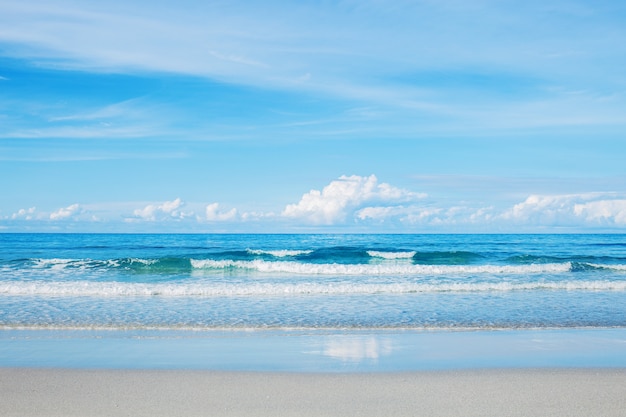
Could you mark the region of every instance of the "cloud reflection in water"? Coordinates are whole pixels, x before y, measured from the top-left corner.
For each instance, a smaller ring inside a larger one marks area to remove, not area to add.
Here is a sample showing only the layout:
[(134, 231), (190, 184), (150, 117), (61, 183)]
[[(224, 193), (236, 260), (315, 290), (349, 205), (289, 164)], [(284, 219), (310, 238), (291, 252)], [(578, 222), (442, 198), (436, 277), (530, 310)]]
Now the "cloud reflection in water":
[(323, 354), (329, 357), (346, 361), (350, 361), (357, 362), (365, 360), (377, 360), (382, 356), (391, 354), (393, 349), (391, 340), (378, 338), (374, 336), (361, 337), (351, 336), (335, 336), (327, 340), (324, 345)]

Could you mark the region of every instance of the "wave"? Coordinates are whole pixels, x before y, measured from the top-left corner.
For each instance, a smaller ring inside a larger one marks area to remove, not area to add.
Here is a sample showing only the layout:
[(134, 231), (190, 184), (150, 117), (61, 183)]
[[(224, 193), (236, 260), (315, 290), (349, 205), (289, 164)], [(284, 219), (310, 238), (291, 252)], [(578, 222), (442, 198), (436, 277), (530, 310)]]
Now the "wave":
[(626, 261), (626, 258), (622, 257), (602, 256), (581, 255), (563, 256), (532, 255), (526, 255), (519, 255), (511, 256), (506, 259), (506, 263), (517, 264), (551, 263), (566, 262), (571, 262), (581, 264), (609, 264), (618, 263)]
[(522, 283), (504, 282), (462, 283), (457, 282), (435, 283), (280, 283), (260, 283), (238, 284), (217, 283), (213, 284), (158, 284), (115, 282), (96, 282), (90, 281), (74, 282), (0, 282), (0, 294), (10, 296), (55, 296), (124, 297), (213, 297), (258, 296), (323, 295), (380, 294), (443, 293), (494, 292), (555, 290), (574, 291), (626, 291), (626, 281), (609, 281), (605, 280), (585, 281), (570, 280), (557, 282), (526, 282)]
[(287, 257), (294, 257), (302, 255), (307, 255), (313, 252), (313, 250), (259, 250), (247, 249), (246, 252), (253, 255), (269, 255), (280, 258)]
[(462, 251), (436, 251), (432, 252), (416, 252), (412, 258), (415, 263), (424, 264), (449, 265), (457, 265), (474, 263), (484, 258), (482, 255), (472, 252)]
[[(33, 259), (28, 261), (25, 266), (37, 270), (70, 271), (96, 271), (119, 270), (140, 273), (159, 273), (186, 272), (191, 271), (191, 264), (189, 258), (166, 257), (162, 258), (149, 259), (137, 258), (127, 258), (100, 260), (90, 259), (64, 259), (60, 258), (42, 259)], [(23, 264), (20, 268), (24, 268)]]
[(389, 248), (387, 249), (365, 249), (357, 247), (332, 247), (314, 250), (307, 256), (299, 259), (324, 263), (361, 263), (368, 262), (373, 258), (378, 258), (388, 260), (410, 260), (415, 263), (421, 264), (444, 265), (456, 265), (473, 263), (485, 257), (476, 253), (464, 251), (441, 251), (423, 252), (414, 250)]
[(621, 264), (619, 265), (611, 265), (591, 264), (586, 264), (590, 267), (596, 269), (604, 269), (620, 271), (626, 271), (626, 265)]
[(415, 255), (417, 251), (378, 251), (370, 250), (366, 252), (370, 256), (374, 258), (381, 258), (390, 260), (397, 259), (412, 259)]
[(571, 271), (571, 263), (524, 265), (433, 265), (399, 264), (324, 264), (304, 263), (285, 261), (271, 262), (260, 260), (247, 261), (196, 259), (191, 259), (192, 268), (210, 270), (248, 270), (266, 273), (286, 273), (312, 275), (430, 275), (453, 274), (478, 274), (482, 273), (497, 274), (559, 273)]
[[(185, 257), (167, 257), (150, 259), (136, 258), (128, 258), (101, 260), (87, 259), (68, 259), (58, 258), (25, 260), (8, 265), (2, 265), (2, 270), (8, 273), (22, 273), (30, 271), (49, 271), (61, 273), (82, 272), (106, 273), (110, 271), (118, 273), (143, 274), (188, 274), (197, 271), (227, 272), (288, 273), (302, 275), (439, 275), (480, 274), (555, 274), (571, 272), (601, 271), (626, 272), (626, 264), (591, 263), (570, 261), (546, 263), (469, 264), (465, 263), (457, 264), (450, 263), (442, 264), (430, 263), (426, 264), (415, 262), (414, 257), (410, 258), (410, 252), (395, 252), (373, 251), (368, 257), (375, 256), (384, 260), (383, 262), (337, 263), (322, 262), (316, 259), (281, 260), (282, 258), (293, 256), (280, 251), (279, 260), (254, 258), (250, 260), (229, 259), (197, 259)], [(402, 262), (384, 262), (389, 260)], [(300, 254), (305, 257), (310, 255)]]
[(134, 265), (140, 267), (153, 265), (159, 263), (160, 259), (146, 259), (134, 258), (116, 259), (104, 260), (82, 259), (67, 259), (54, 258), (50, 259), (35, 259), (31, 261), (34, 269), (55, 269), (57, 270), (70, 268), (75, 269), (87, 269), (110, 268), (117, 268), (130, 267)]

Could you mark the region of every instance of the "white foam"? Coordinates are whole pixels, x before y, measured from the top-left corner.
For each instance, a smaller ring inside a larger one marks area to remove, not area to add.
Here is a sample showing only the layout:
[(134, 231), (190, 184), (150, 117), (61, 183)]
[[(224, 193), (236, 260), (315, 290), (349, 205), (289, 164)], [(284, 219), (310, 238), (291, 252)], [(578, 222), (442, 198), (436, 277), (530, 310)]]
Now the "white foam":
[(322, 264), (291, 262), (286, 261), (270, 262), (262, 260), (245, 261), (223, 260), (199, 260), (191, 259), (192, 268), (201, 269), (239, 269), (250, 270), (267, 273), (287, 273), (309, 275), (433, 275), (456, 274), (518, 274), (541, 273), (562, 273), (571, 271), (571, 262), (562, 263), (519, 265), (425, 265), (403, 264)]
[(259, 250), (247, 249), (248, 253), (256, 255), (263, 255), (267, 254), (276, 257), (286, 257), (303, 255), (312, 253), (312, 250)]
[(49, 269), (58, 271), (68, 269), (82, 269), (80, 270), (99, 268), (119, 268), (124, 260), (125, 261), (131, 264), (135, 263), (148, 266), (157, 263), (159, 259), (143, 259), (139, 258), (117, 259), (98, 260), (92, 259), (74, 259), (53, 258), (49, 259), (32, 259), (34, 269)]
[(158, 261), (158, 259), (147, 259), (135, 258), (131, 258), (127, 260), (132, 264), (133, 263), (138, 263), (144, 265), (152, 265), (157, 263)]
[(376, 257), (386, 259), (409, 259), (413, 257), (416, 253), (416, 251), (402, 251), (398, 252), (376, 251), (371, 250), (366, 253), (372, 257)]
[(33, 259), (33, 268), (40, 268), (59, 269), (63, 269), (76, 262), (76, 260), (72, 259), (51, 258), (53, 259)]
[(384, 294), (433, 293), (448, 292), (452, 293), (473, 292), (498, 292), (521, 291), (554, 290), (579, 291), (626, 291), (626, 281), (580, 281), (572, 280), (559, 282), (527, 282), (523, 283), (499, 282), (466, 283), (462, 282), (428, 283), (414, 283), (410, 282), (396, 283), (266, 283), (231, 284), (226, 283), (212, 284), (158, 284), (84, 281), (86, 282), (0, 282), (0, 294), (11, 296), (62, 296), (117, 297), (149, 297), (153, 296), (172, 297), (200, 297), (317, 295)]

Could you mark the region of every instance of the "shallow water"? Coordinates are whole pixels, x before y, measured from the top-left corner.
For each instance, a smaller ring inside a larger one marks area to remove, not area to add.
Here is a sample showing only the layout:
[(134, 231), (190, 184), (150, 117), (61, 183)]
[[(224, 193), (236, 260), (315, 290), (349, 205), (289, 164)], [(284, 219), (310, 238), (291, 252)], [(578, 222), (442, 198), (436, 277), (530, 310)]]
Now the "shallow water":
[(626, 329), (589, 329), (529, 330), (496, 331), (439, 331), (357, 330), (341, 331), (307, 330), (201, 331), (179, 330), (0, 330), (0, 367), (106, 368), (111, 369), (175, 369), (292, 372), (393, 372), (458, 369), (519, 368), (626, 368)]

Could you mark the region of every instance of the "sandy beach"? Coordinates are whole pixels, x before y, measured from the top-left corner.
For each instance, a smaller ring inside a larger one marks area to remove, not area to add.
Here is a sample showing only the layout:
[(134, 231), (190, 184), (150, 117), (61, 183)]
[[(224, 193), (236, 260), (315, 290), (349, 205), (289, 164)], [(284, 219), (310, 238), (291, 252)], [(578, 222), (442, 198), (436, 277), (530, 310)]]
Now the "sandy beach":
[(0, 416), (170, 416), (174, 415), (197, 416), (203, 415), (238, 416), (383, 416), (586, 416), (623, 416), (626, 409), (626, 369), (537, 369), (477, 370), (392, 373), (301, 373), (123, 370), (93, 370), (2, 368), (0, 372)]
[(623, 329), (462, 332), (294, 332), (80, 331), (6, 330), (0, 332), (0, 416), (256, 416), (560, 416), (623, 416), (626, 409), (626, 372)]

